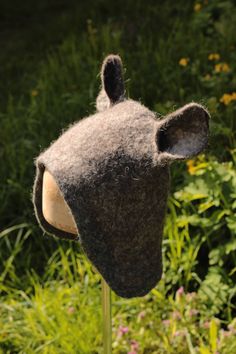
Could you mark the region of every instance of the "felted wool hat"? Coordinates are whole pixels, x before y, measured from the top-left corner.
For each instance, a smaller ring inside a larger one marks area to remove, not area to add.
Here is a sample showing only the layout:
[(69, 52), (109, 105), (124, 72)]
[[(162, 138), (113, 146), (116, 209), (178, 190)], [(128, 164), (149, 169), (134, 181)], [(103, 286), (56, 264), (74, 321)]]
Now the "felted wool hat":
[(42, 152), (36, 160), (37, 173), (35, 181), (33, 198), (37, 219), (45, 231), (67, 239), (78, 239), (72, 232), (64, 231), (51, 225), (44, 217), (42, 209), (42, 183), (45, 170), (49, 171), (55, 180), (72, 216), (79, 233), (79, 238), (88, 257), (112, 289), (119, 295), (127, 298), (146, 295), (157, 283), (162, 276), (162, 254), (161, 249), (163, 228), (169, 185), (169, 165), (172, 161), (186, 159), (199, 154), (208, 144), (208, 123), (209, 115), (206, 109), (199, 104), (191, 103), (160, 119), (151, 111), (138, 102), (126, 98), (120, 56), (110, 54), (104, 61), (101, 72), (102, 89), (97, 99), (97, 113), (77, 122), (59, 137), (46, 151)]

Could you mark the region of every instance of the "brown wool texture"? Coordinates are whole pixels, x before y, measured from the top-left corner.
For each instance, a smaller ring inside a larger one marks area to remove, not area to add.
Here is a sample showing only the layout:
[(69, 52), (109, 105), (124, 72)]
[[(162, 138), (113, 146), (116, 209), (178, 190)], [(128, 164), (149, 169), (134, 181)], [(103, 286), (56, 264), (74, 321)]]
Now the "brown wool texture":
[[(118, 295), (127, 298), (146, 295), (158, 282), (162, 275), (162, 256), (161, 247), (166, 205), (169, 188), (169, 164), (174, 161), (186, 159), (196, 155), (206, 148), (208, 141), (208, 125), (209, 115), (206, 109), (197, 103), (191, 103), (161, 119), (140, 103), (126, 98), (120, 56), (110, 54), (103, 62), (101, 74), (102, 82), (102, 89), (97, 99), (97, 113), (76, 123), (65, 132), (45, 151), (36, 160), (37, 172), (34, 187), (33, 200), (38, 221), (45, 231), (66, 239), (79, 239), (87, 256), (109, 285)], [(51, 173), (56, 181), (64, 198), (70, 209), (80, 233), (78, 238), (74, 235), (57, 229), (47, 223), (42, 212), (42, 181), (45, 168)]]

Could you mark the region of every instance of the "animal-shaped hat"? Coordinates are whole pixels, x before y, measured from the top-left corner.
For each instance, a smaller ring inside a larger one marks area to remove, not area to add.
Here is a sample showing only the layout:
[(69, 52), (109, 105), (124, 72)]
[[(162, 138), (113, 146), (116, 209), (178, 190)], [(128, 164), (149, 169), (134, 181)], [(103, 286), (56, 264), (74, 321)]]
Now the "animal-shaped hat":
[(40, 154), (36, 161), (37, 171), (33, 197), (36, 215), (40, 224), (45, 231), (66, 239), (79, 239), (74, 233), (52, 225), (45, 219), (42, 208), (43, 182), (44, 171), (48, 171), (57, 185), (76, 226), (82, 246), (90, 260), (113, 290), (119, 295), (126, 298), (146, 295), (160, 280), (162, 273), (162, 254), (161, 250), (163, 227), (170, 180), (169, 175), (169, 165), (172, 161), (186, 159), (198, 154), (206, 147), (208, 140), (208, 127), (209, 113), (200, 105), (193, 102), (159, 120), (155, 114), (140, 103), (126, 98), (120, 56), (110, 54), (104, 61), (101, 72), (102, 89), (97, 99), (97, 113), (86, 118), (73, 125), (56, 140), (47, 150)]

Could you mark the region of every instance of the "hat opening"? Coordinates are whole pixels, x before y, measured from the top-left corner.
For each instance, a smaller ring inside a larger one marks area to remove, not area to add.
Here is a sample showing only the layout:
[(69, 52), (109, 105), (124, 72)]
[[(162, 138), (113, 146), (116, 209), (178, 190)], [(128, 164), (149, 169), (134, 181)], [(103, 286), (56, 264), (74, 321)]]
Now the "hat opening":
[(46, 232), (54, 235), (61, 238), (70, 239), (74, 240), (78, 239), (78, 231), (72, 214), (69, 207), (60, 191), (59, 187), (55, 179), (51, 173), (46, 169), (44, 164), (37, 162), (37, 174), (34, 187), (33, 199), (34, 199), (36, 217), (43, 228)]

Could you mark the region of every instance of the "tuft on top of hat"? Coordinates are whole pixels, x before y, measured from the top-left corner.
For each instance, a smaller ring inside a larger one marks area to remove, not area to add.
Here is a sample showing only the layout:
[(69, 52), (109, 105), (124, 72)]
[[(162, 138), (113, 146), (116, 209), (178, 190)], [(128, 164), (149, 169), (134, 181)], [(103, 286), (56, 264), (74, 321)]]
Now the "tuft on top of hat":
[[(77, 122), (65, 132), (46, 150), (40, 154), (36, 161), (37, 173), (34, 186), (33, 200), (38, 221), (45, 231), (67, 239), (78, 239), (78, 235), (87, 256), (113, 290), (122, 297), (144, 296), (158, 283), (162, 274), (162, 254), (161, 249), (163, 228), (170, 180), (169, 173), (169, 165), (172, 161), (185, 159), (197, 155), (207, 146), (209, 130), (208, 124), (209, 114), (204, 107), (196, 103), (191, 103), (171, 113), (161, 120), (157, 119), (156, 114), (138, 102), (125, 97), (125, 88), (122, 69), (122, 61), (118, 55), (109, 55), (103, 62), (101, 72), (102, 87), (97, 99), (97, 113)], [(58, 211), (58, 222), (56, 226), (45, 218), (42, 205), (45, 172), (49, 174), (58, 189), (59, 198), (64, 204)], [(63, 227), (63, 212), (67, 212), (67, 217), (71, 222), (71, 227)]]

